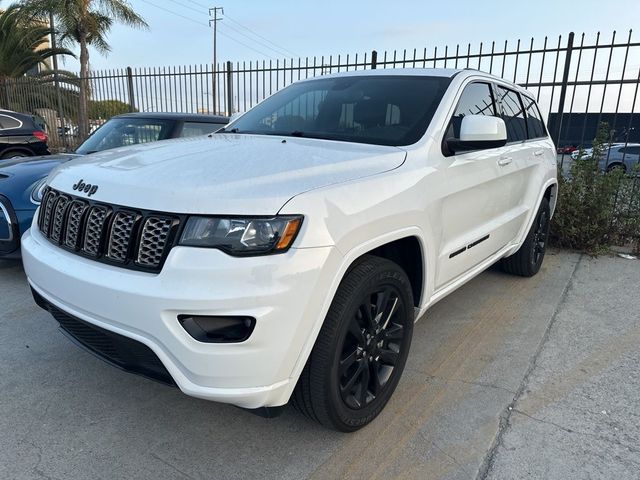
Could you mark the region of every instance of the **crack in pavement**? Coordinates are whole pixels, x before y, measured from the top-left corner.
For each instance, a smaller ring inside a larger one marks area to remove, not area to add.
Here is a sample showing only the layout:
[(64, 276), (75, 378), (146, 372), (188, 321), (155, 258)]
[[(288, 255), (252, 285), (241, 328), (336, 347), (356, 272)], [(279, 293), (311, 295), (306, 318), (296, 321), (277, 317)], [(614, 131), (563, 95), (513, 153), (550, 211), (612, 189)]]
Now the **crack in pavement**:
[(511, 425), (511, 419), (515, 406), (522, 396), (527, 386), (530, 377), (537, 365), (538, 358), (549, 339), (551, 331), (557, 319), (559, 313), (566, 303), (568, 295), (573, 288), (574, 281), (577, 271), (583, 260), (584, 254), (581, 253), (565, 286), (559, 301), (555, 308), (544, 334), (531, 360), (528, 368), (512, 401), (500, 416), (500, 420), (499, 427), (493, 442), (486, 455), (479, 469), (475, 480), (486, 480), (495, 460), (495, 456), (498, 450), (502, 445), (504, 435)]
[(553, 426), (567, 433), (590, 437), (611, 444), (623, 447), (634, 453), (640, 453), (640, 449), (624, 443), (617, 439), (613, 440), (603, 436), (592, 433), (575, 430), (572, 429), (551, 421), (538, 418), (518, 409), (514, 408), (511, 413), (516, 413), (542, 424)]
[(159, 461), (173, 470), (186, 478), (191, 480), (195, 480), (195, 478), (183, 471), (178, 468), (171, 463), (161, 457), (155, 453), (154, 452), (150, 452), (151, 456)]
[(472, 381), (454, 378), (446, 378), (441, 376), (427, 375), (427, 380), (438, 380), (442, 381), (446, 383), (451, 382), (460, 383), (468, 385), (472, 385), (481, 387), (501, 390), (514, 395), (517, 393), (512, 390), (502, 386), (489, 383)]

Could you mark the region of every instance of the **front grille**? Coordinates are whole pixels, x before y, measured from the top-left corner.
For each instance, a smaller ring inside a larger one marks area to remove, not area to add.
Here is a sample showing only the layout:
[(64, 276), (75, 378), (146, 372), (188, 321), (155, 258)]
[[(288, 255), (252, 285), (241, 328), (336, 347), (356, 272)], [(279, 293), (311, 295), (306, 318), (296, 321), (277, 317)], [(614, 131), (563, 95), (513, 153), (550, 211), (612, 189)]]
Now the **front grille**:
[(82, 347), (111, 364), (131, 373), (136, 373), (170, 385), (175, 385), (171, 376), (155, 353), (148, 347), (140, 342), (81, 320), (55, 307), (32, 289), (33, 296), (37, 304), (52, 314), (54, 318), (58, 321), (63, 332)]
[(176, 240), (180, 219), (174, 215), (156, 212), (135, 210), (117, 205), (109, 205), (67, 195), (48, 187), (43, 197), (38, 220), (39, 229), (49, 240), (67, 250), (99, 261), (128, 268), (153, 272), (160, 271), (165, 259)]

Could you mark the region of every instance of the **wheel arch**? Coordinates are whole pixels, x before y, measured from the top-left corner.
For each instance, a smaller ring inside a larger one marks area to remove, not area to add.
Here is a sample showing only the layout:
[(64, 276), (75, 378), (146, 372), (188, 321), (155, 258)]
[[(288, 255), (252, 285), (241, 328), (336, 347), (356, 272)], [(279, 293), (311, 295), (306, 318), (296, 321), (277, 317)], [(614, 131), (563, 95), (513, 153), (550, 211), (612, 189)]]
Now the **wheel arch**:
[(421, 243), (417, 236), (412, 235), (386, 243), (371, 250), (365, 253), (353, 262), (354, 264), (366, 255), (371, 255), (387, 259), (399, 265), (405, 272), (409, 278), (412, 290), (414, 307), (419, 307), (423, 296), (424, 280), (425, 271), (424, 262), (424, 256)]
[[(323, 306), (319, 313), (295, 364), (290, 376), (292, 380), (287, 394), (291, 394), (311, 353), (330, 307), (342, 281), (351, 269), (366, 255), (377, 255), (386, 258), (401, 246), (412, 245), (414, 255), (419, 251), (421, 262), (419, 270), (420, 286), (416, 287), (412, 281), (412, 292), (419, 288), (419, 296), (414, 299), (415, 311), (419, 312), (418, 308), (429, 296), (429, 290), (430, 280), (428, 276), (428, 267), (431, 263), (431, 254), (424, 236), (424, 232), (417, 225), (390, 232), (356, 246), (343, 254), (341, 267), (337, 269), (332, 283), (327, 293)], [(410, 280), (412, 275), (408, 273)], [(418, 275), (416, 271), (412, 274)]]
[[(544, 192), (543, 197), (547, 199), (549, 202), (551, 212), (551, 216), (553, 216), (557, 202), (558, 186), (557, 182), (554, 182), (547, 186)], [(541, 197), (538, 202), (538, 209), (542, 199)]]
[[(0, 152), (0, 158), (5, 158), (5, 155), (16, 152), (25, 153), (29, 155), (30, 156), (34, 156), (35, 152), (29, 148), (27, 147), (15, 146), (11, 146)], [(6, 158), (10, 158), (12, 157), (8, 157)]]

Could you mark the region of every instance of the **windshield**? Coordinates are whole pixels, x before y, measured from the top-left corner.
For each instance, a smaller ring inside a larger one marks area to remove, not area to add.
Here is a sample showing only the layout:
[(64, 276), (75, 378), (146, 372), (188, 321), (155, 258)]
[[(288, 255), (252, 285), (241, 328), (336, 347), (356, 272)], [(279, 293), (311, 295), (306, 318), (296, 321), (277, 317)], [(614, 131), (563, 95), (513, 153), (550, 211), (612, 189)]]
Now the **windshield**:
[(174, 120), (134, 118), (113, 118), (96, 130), (75, 152), (79, 154), (87, 154), (114, 148), (143, 143), (167, 139), (171, 133), (175, 124)]
[(296, 83), (277, 93), (246, 113), (220, 133), (243, 133), (273, 135), (295, 136), (394, 146), (413, 144), (422, 137), (450, 81), (448, 77), (411, 76), (362, 76), (327, 78)]

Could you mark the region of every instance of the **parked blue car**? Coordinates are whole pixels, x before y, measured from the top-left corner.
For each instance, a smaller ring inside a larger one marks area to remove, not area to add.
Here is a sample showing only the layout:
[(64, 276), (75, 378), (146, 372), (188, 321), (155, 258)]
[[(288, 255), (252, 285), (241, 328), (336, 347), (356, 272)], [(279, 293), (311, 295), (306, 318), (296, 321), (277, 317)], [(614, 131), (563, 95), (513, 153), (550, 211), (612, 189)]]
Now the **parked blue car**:
[(0, 160), (0, 258), (20, 258), (20, 237), (31, 225), (34, 214), (41, 201), (47, 175), (57, 165), (95, 152), (146, 142), (208, 134), (218, 130), (228, 123), (228, 117), (196, 114), (154, 113), (132, 113), (114, 117), (99, 128), (71, 154), (64, 154), (35, 157), (23, 157)]

